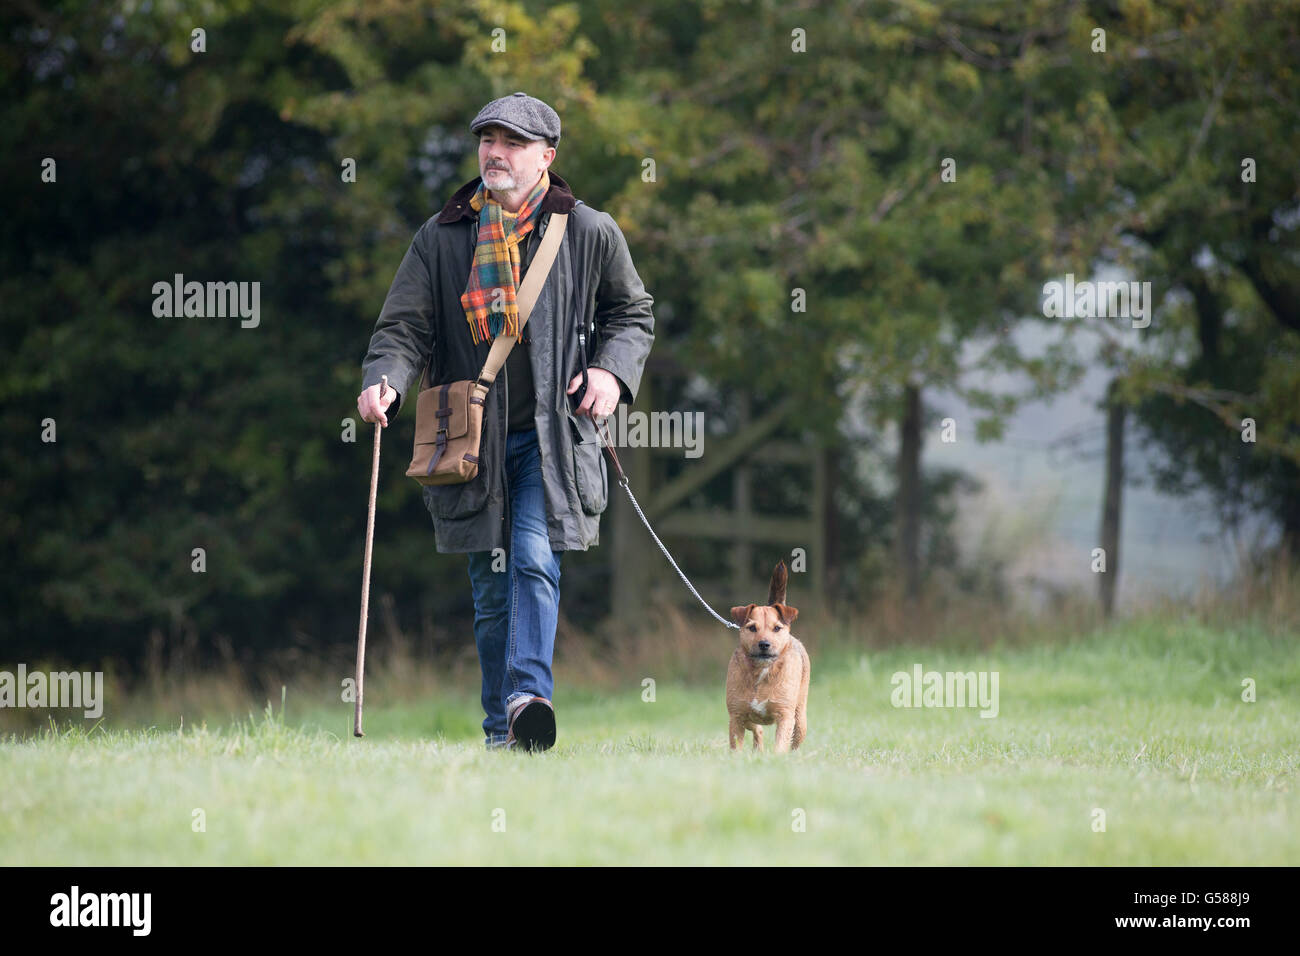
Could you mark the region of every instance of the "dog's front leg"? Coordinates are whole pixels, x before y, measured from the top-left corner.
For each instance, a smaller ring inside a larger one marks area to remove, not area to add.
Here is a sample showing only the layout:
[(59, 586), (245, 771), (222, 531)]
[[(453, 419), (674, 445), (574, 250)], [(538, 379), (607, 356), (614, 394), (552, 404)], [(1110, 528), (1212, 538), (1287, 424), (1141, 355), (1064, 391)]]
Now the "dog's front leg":
[(778, 718), (776, 725), (776, 740), (774, 748), (776, 752), (788, 752), (791, 748), (795, 722), (794, 716), (790, 714), (781, 714)]
[(764, 731), (763, 725), (753, 724), (751, 728), (754, 740), (753, 747), (756, 751), (763, 751)]
[(731, 749), (735, 750), (743, 746), (745, 729), (742, 719), (739, 716), (733, 715), (730, 718), (729, 735)]

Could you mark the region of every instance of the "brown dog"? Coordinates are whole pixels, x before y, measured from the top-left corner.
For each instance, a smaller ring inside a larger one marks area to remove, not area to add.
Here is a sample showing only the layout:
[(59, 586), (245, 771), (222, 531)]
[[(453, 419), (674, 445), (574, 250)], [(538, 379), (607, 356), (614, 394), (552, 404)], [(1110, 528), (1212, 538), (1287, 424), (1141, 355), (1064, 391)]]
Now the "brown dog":
[(732, 620), (740, 626), (738, 646), (729, 663), (726, 686), (727, 707), (730, 718), (730, 745), (733, 750), (743, 745), (745, 729), (753, 732), (755, 750), (763, 750), (763, 725), (776, 724), (775, 751), (782, 752), (799, 747), (807, 732), (807, 700), (810, 678), (810, 660), (802, 643), (789, 632), (799, 610), (786, 604), (787, 571), (783, 561), (779, 561), (771, 577), (767, 605), (736, 606), (731, 609)]

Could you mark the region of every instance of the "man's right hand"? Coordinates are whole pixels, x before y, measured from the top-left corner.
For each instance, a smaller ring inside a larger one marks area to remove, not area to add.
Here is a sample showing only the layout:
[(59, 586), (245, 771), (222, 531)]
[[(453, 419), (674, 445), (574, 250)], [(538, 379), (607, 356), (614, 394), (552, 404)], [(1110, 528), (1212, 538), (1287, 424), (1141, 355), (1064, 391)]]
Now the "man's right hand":
[[(385, 387), (382, 383), (371, 386), (363, 391), (358, 397), (357, 404), (358, 410), (364, 422), (380, 422), (383, 427), (388, 427), (387, 410), (398, 397), (397, 391), (390, 386)], [(380, 398), (380, 389), (384, 390), (383, 399)]]

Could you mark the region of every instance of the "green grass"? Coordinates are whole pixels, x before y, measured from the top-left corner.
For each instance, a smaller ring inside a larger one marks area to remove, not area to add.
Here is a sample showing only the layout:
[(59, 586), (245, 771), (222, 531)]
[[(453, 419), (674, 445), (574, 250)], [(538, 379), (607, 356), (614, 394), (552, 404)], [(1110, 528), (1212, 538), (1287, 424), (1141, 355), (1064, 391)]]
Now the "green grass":
[[(1295, 643), (1250, 630), (1214, 632), (1192, 623), (1138, 623), (1068, 644), (978, 652), (920, 648), (864, 652), (814, 648), (808, 741), (793, 755), (733, 753), (727, 748), (720, 649), (717, 681), (705, 687), (660, 681), (655, 703), (642, 702), (640, 676), (620, 691), (556, 690), (561, 742), (544, 756), (482, 750), (476, 691), (391, 706), (370, 686), (365, 740), (349, 737), (351, 706), (341, 702), (296, 713), (294, 691), (268, 711), (218, 728), (173, 716), (150, 729), (47, 729), (0, 745), (0, 858), (10, 864), (782, 864), (991, 864), (1220, 865), (1293, 864), (1300, 858), (1300, 805), (1295, 786), (1300, 753), (1300, 660)], [(918, 662), (933, 670), (998, 670), (1001, 714), (985, 720), (974, 710), (894, 709), (889, 676)], [(1257, 703), (1240, 700), (1245, 676), (1257, 681)], [(1093, 832), (1093, 808), (1106, 811), (1106, 832)], [(206, 831), (191, 829), (194, 809), (205, 811)], [(807, 820), (804, 832), (795, 831), (796, 810)]]

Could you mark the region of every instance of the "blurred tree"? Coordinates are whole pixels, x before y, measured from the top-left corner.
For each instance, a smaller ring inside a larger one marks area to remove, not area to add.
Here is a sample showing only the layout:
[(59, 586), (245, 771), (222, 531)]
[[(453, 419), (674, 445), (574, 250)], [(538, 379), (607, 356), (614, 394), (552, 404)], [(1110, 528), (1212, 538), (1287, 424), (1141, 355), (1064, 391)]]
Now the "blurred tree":
[(1300, 59), (1300, 22), (1294, 2), (1183, 3), (1173, 8), (1133, 7), (1120, 27), (1135, 35), (1135, 54), (1121, 58), (1109, 80), (1116, 119), (1127, 132), (1115, 183), (1124, 208), (1111, 207), (1134, 270), (1164, 292), (1164, 310), (1146, 333), (1159, 342), (1118, 352), (1129, 376), (1129, 395), (1148, 439), (1162, 451), (1154, 475), (1168, 490), (1183, 494), (1199, 487), (1212, 492), (1229, 522), (1261, 509), (1275, 518), (1289, 554), (1300, 557), (1300, 258), (1300, 104), (1296, 97)]
[[(225, 640), (250, 652), (294, 643), (309, 649), (353, 639), (368, 470), (367, 427), (343, 442), (368, 334), (409, 237), (477, 167), (466, 123), (487, 99), (524, 87), (554, 104), (566, 123), (555, 166), (588, 202), (618, 218), (657, 308), (657, 348), (697, 370), (720, 422), (736, 388), (751, 392), (757, 412), (784, 394), (801, 396), (801, 421), (831, 444), (844, 466), (836, 491), (844, 591), (857, 594), (897, 547), (907, 552), (914, 589), (930, 564), (957, 560), (945, 530), (961, 480), (922, 469), (922, 440), (950, 394), (980, 410), (979, 422), (958, 422), (959, 441), (995, 435), (1016, 402), (1070, 385), (1082, 359), (1067, 336), (1031, 356), (1012, 333), (1042, 318), (1042, 278), (1112, 264), (1133, 270), (1163, 290), (1161, 318), (1135, 345), (1108, 327), (1051, 320), (1056, 328), (1110, 333), (1108, 358), (1150, 435), (1169, 450), (1168, 478), (1267, 506), (1296, 538), (1297, 355), (1295, 25), (1287, 4), (1184, 0), (1178, 4), (845, 2), (828, 5), (706, 0), (617, 9), (596, 0), (568, 4), (325, 0), (226, 5), (23, 1), (0, 10), (0, 166), (10, 186), (0, 221), (0, 430), (4, 443), (0, 641), (8, 652), (139, 657), (152, 631), (178, 661)], [(374, 579), (399, 612), (451, 644), (469, 646), (469, 588), (429, 588), (460, 573), (460, 557), (437, 555), (416, 483), (395, 478), (413, 423), (405, 415), (386, 440)], [(262, 321), (154, 317), (152, 286), (179, 273), (188, 280), (260, 282)], [(857, 461), (906, 473), (892, 509)], [(910, 407), (906, 460), (889, 460), (879, 441)], [(1249, 447), (1223, 425), (1253, 415), (1261, 440)], [(801, 488), (782, 480), (763, 493), (797, 503)], [(1015, 395), (988, 384), (1008, 373), (1024, 384)], [(58, 442), (40, 442), (43, 418), (56, 420)], [(1107, 52), (1094, 52), (1096, 27), (1110, 31)], [(206, 549), (206, 572), (192, 571), (193, 549)], [(57, 181), (41, 181), (46, 157), (57, 162)], [(594, 593), (565, 591), (590, 612)], [(205, 52), (191, 49), (193, 30), (205, 30)], [(605, 558), (574, 556), (580, 570)], [(1258, 178), (1241, 181), (1246, 157)]]

